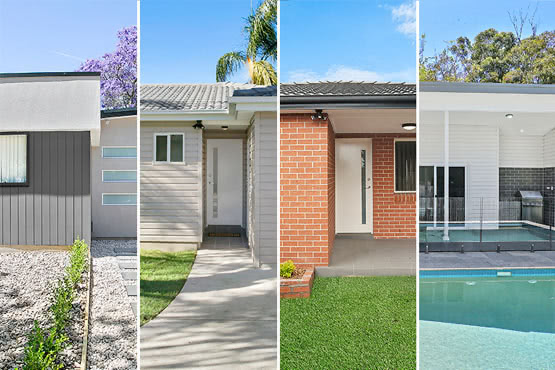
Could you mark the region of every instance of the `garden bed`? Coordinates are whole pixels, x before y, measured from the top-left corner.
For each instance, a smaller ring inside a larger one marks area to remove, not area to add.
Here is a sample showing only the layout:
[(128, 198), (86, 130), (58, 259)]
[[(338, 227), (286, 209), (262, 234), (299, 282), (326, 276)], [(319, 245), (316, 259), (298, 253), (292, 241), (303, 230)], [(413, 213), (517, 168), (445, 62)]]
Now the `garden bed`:
[[(50, 329), (53, 324), (49, 310), (54, 297), (54, 289), (58, 280), (64, 276), (66, 268), (69, 264), (69, 251), (27, 251), (15, 250), (12, 252), (0, 253), (0, 369), (11, 369), (23, 366), (25, 347), (28, 341), (28, 336), (33, 328), (35, 319), (42, 329)], [(59, 357), (65, 368), (79, 367), (81, 359), (84, 328), (84, 315), (87, 293), (86, 273), (84, 273), (81, 281), (76, 287), (74, 300), (69, 313), (69, 318), (65, 328), (65, 333), (69, 339)]]
[(313, 283), (314, 279), (314, 269), (302, 269), (296, 268), (292, 274), (290, 278), (282, 277), (280, 279), (280, 298), (306, 298), (310, 296)]

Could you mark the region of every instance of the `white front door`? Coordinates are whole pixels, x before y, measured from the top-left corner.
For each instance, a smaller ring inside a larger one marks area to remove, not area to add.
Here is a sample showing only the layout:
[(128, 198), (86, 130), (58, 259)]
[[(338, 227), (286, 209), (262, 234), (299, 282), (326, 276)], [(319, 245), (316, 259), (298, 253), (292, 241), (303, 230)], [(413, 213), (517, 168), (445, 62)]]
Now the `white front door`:
[(242, 144), (242, 139), (207, 139), (207, 203), (206, 208), (208, 225), (242, 225), (243, 187)]
[(335, 144), (336, 188), (336, 233), (372, 233), (373, 229), (372, 194), (372, 144), (371, 139), (336, 139)]

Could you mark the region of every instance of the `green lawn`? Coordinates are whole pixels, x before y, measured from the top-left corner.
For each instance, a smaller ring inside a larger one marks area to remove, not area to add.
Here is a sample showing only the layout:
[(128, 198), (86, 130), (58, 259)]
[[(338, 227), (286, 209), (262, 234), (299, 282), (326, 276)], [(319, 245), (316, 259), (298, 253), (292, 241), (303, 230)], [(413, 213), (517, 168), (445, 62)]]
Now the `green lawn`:
[(140, 257), (140, 311), (141, 326), (156, 316), (165, 308), (166, 308), (181, 290), (191, 270), (196, 255), (196, 251), (187, 251), (171, 253), (158, 251), (146, 250), (141, 250)]
[(281, 369), (416, 369), (416, 277), (345, 277), (343, 278), (315, 278), (312, 296), (307, 299), (281, 299), (280, 309), (281, 315)]

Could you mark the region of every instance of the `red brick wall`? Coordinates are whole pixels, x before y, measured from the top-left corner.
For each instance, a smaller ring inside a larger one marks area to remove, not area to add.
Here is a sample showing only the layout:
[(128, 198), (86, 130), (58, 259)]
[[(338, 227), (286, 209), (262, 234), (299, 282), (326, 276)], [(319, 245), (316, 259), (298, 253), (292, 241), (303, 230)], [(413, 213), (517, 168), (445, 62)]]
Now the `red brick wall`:
[(335, 207), (334, 194), (335, 190), (334, 177), (334, 146), (333, 131), (328, 120), (313, 121), (310, 114), (280, 114), (280, 121), (280, 258), (282, 262), (291, 259), (297, 266), (308, 267), (318, 265), (327, 266), (335, 231), (334, 217)]
[(373, 167), (373, 222), (374, 238), (379, 239), (409, 239), (416, 238), (416, 193), (394, 193), (394, 139), (404, 137), (415, 137), (414, 134), (339, 134), (335, 136), (344, 138), (351, 137), (372, 137)]

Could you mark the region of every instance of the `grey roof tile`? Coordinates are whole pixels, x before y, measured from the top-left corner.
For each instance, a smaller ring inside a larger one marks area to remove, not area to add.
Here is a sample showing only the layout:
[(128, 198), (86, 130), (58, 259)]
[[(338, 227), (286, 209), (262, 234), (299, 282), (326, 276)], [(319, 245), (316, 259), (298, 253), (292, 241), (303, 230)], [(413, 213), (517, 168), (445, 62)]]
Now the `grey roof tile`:
[(207, 111), (228, 110), (231, 96), (272, 96), (276, 95), (276, 87), (267, 87), (250, 84), (245, 84), (225, 82), (226, 83), (190, 84), (151, 84), (141, 85), (141, 111)]
[(416, 84), (396, 83), (360, 82), (350, 81), (320, 81), (318, 82), (288, 83), (284, 84), (280, 84), (280, 95), (290, 97), (327, 96), (409, 96), (416, 95)]

